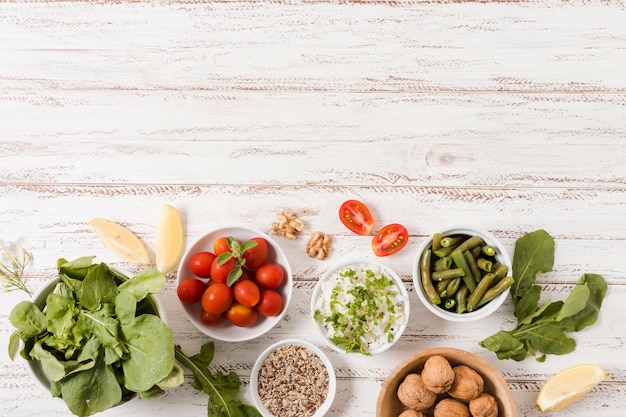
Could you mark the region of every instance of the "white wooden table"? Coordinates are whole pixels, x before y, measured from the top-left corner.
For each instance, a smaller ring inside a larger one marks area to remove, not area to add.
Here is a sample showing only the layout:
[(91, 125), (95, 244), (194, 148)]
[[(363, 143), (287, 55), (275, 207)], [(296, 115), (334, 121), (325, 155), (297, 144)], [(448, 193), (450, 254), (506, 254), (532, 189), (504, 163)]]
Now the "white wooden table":
[[(411, 295), (411, 319), (399, 344), (377, 357), (345, 357), (326, 348), (338, 375), (338, 392), (329, 416), (372, 416), (381, 383), (394, 366), (411, 353), (431, 347), (456, 346), (477, 354), (500, 369), (514, 393), (520, 416), (539, 416), (533, 405), (542, 383), (558, 369), (584, 362), (595, 362), (610, 372), (610, 378), (558, 416), (622, 416), (626, 407), (626, 341), (624, 260), (626, 235), (626, 12), (622, 1), (437, 2), (278, 2), (166, 1), (157, 2), (0, 2), (0, 239), (19, 243), (35, 255), (27, 274), (30, 288), (35, 291), (53, 276), (57, 259), (91, 255), (118, 268), (137, 270), (104, 247), (87, 222), (96, 215), (118, 221), (136, 232), (154, 251), (160, 205), (171, 202), (184, 214), (189, 246), (211, 228), (242, 222), (269, 233), (279, 211), (290, 208), (306, 222), (305, 232), (295, 241), (277, 238), (291, 262), (295, 280), (294, 297), (284, 321), (264, 337), (247, 343), (216, 342), (215, 369), (237, 372), (244, 383), (243, 398), (249, 400), (248, 379), (255, 357), (272, 342), (292, 336), (323, 345), (312, 329), (308, 303), (317, 278), (332, 265), (348, 257), (372, 257), (370, 238), (353, 235), (338, 221), (337, 209), (344, 200), (355, 197), (370, 205), (378, 227), (397, 221), (409, 228), (410, 242), (402, 252), (380, 260), (400, 273)], [(466, 223), (485, 228), (500, 238), (512, 255), (516, 238), (543, 227), (556, 239), (555, 271), (539, 278), (546, 298), (563, 299), (583, 272), (602, 273), (610, 286), (597, 324), (573, 335), (578, 344), (574, 353), (545, 360), (500, 361), (477, 341), (515, 323), (509, 301), (495, 315), (470, 327), (442, 321), (425, 310), (412, 289), (411, 268), (418, 244), (444, 225)], [(11, 329), (7, 317), (13, 305), (27, 296), (18, 293), (0, 294), (0, 416), (69, 416), (64, 404), (49, 397), (28, 376), (23, 362), (10, 362), (5, 349)], [(141, 401), (101, 415), (206, 416), (206, 397), (187, 384), (158, 399)], [(186, 320), (177, 301), (173, 272), (161, 296), (177, 343), (191, 353), (208, 339)], [(308, 236), (317, 229), (335, 237), (332, 256), (323, 261), (310, 259), (303, 249)]]

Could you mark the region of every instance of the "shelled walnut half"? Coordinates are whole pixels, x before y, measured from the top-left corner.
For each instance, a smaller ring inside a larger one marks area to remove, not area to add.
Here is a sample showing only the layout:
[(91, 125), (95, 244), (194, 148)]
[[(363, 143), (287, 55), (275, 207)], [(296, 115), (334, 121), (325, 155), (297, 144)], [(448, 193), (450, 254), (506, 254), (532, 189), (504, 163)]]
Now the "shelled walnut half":
[(332, 237), (329, 235), (321, 232), (317, 231), (311, 235), (306, 245), (306, 251), (310, 258), (316, 258), (320, 260), (324, 259), (328, 256), (331, 249)]

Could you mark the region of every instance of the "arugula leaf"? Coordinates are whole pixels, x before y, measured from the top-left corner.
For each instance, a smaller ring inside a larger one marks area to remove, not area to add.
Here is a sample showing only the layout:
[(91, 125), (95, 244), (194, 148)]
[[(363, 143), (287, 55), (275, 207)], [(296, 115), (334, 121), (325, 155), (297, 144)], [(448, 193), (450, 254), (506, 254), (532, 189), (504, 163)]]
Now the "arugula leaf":
[(518, 322), (515, 328), (509, 331), (502, 330), (478, 343), (489, 350), (494, 351), (499, 359), (512, 359), (520, 362), (528, 356), (536, 356), (539, 351), (543, 354), (536, 359), (541, 362), (545, 361), (547, 354), (563, 355), (572, 352), (576, 346), (576, 341), (566, 333), (578, 331), (596, 322), (608, 286), (602, 276), (595, 274), (583, 274), (565, 301), (548, 301), (539, 307), (541, 287), (535, 284), (537, 274), (551, 271), (554, 260), (554, 240), (543, 229), (528, 234), (517, 240), (513, 259), (513, 276), (515, 280), (511, 293)]
[(207, 413), (208, 417), (261, 417), (259, 411), (254, 407), (243, 403), (237, 399), (240, 387), (240, 380), (236, 373), (232, 371), (226, 375), (217, 370), (213, 375), (208, 368), (214, 357), (214, 346), (213, 342), (208, 342), (202, 346), (200, 352), (190, 357), (184, 354), (180, 346), (175, 346), (175, 355), (177, 360), (186, 368), (192, 371), (194, 378), (192, 386), (197, 390), (205, 392), (209, 397), (207, 409)]

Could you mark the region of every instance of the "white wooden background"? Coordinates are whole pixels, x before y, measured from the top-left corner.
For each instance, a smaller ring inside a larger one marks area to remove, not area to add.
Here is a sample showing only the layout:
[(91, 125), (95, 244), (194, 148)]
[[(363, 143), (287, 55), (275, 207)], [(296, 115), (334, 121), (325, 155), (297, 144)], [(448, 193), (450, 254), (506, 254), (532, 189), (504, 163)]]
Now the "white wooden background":
[[(133, 229), (154, 251), (159, 210), (163, 203), (173, 203), (185, 216), (189, 246), (211, 228), (242, 222), (269, 232), (279, 210), (292, 209), (306, 222), (305, 232), (297, 241), (276, 238), (291, 260), (295, 281), (294, 298), (285, 319), (265, 337), (246, 343), (216, 343), (215, 369), (238, 372), (244, 384), (243, 399), (249, 399), (248, 376), (256, 356), (272, 342), (291, 336), (323, 344), (311, 331), (308, 301), (317, 278), (334, 263), (349, 257), (371, 257), (370, 238), (353, 235), (338, 222), (337, 209), (345, 199), (358, 198), (370, 205), (378, 227), (391, 222), (404, 223), (412, 234), (404, 251), (382, 260), (402, 275), (411, 296), (411, 320), (401, 341), (390, 350), (374, 358), (346, 357), (326, 349), (338, 375), (338, 392), (329, 416), (373, 416), (380, 383), (396, 364), (415, 351), (438, 346), (457, 346), (478, 354), (501, 370), (514, 393), (520, 416), (538, 416), (533, 403), (545, 378), (567, 366), (590, 361), (605, 367), (611, 377), (559, 416), (622, 416), (626, 406), (626, 339), (624, 258), (626, 237), (626, 5), (620, 1), (573, 1), (531, 0), (522, 2), (376, 1), (177, 1), (131, 2), (29, 1), (0, 2), (0, 239), (19, 242), (36, 257), (28, 272), (30, 289), (36, 290), (54, 274), (56, 259), (91, 255), (120, 268), (136, 270), (104, 248), (87, 222), (94, 216), (108, 217)], [(557, 242), (554, 271), (540, 278), (546, 298), (563, 299), (582, 272), (602, 273), (610, 287), (598, 323), (574, 336), (579, 344), (573, 354), (548, 357), (546, 363), (501, 361), (478, 345), (478, 340), (514, 325), (510, 301), (497, 314), (471, 327), (441, 321), (419, 304), (411, 282), (411, 267), (418, 243), (443, 226), (462, 222), (486, 228), (502, 239), (512, 256), (515, 239), (528, 232), (544, 227)], [(0, 297), (0, 416), (69, 416), (63, 402), (52, 400), (29, 378), (22, 362), (10, 362), (5, 349), (11, 331), (8, 312), (25, 295), (2, 293)], [(207, 398), (187, 384), (156, 400), (136, 402), (101, 415), (205, 416)], [(173, 272), (162, 296), (177, 343), (192, 354), (208, 339), (185, 320), (176, 297)], [(309, 234), (317, 229), (335, 236), (333, 256), (324, 261), (310, 260), (303, 250)]]

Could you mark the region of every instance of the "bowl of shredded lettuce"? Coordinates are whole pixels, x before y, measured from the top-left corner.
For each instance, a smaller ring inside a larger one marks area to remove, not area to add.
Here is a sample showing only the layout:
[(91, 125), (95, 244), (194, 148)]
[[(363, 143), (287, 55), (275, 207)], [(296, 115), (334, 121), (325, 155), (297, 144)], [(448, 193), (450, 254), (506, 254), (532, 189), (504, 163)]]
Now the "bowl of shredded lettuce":
[(319, 280), (313, 292), (311, 303), (311, 315), (317, 329), (331, 348), (339, 352), (360, 354), (368, 356), (383, 352), (395, 344), (405, 330), (409, 318), (410, 308), (408, 293), (400, 277), (386, 265), (375, 261), (358, 259), (343, 262), (327, 271)]

